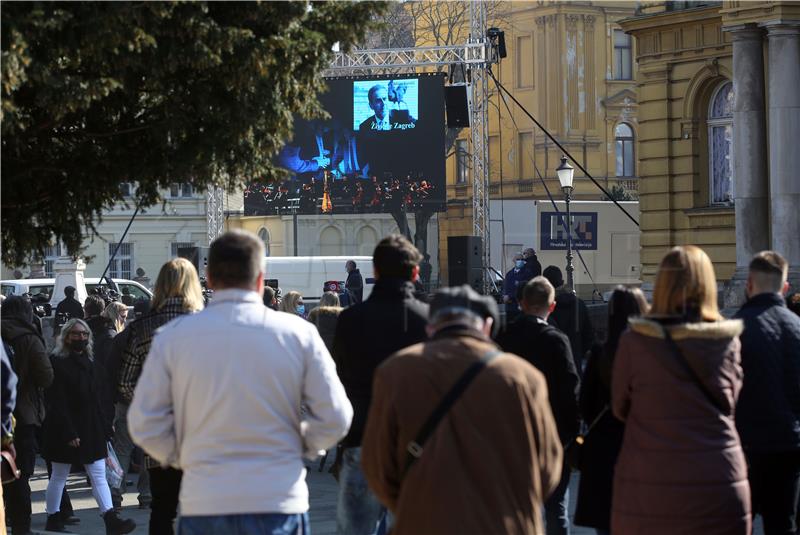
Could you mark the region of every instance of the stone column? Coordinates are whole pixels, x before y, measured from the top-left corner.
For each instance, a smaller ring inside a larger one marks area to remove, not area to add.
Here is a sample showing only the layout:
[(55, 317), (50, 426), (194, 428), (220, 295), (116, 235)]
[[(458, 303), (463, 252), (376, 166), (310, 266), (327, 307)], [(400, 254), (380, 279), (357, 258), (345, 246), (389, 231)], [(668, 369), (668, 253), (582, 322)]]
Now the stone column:
[(784, 256), (790, 264), (790, 280), (795, 291), (800, 290), (800, 148), (800, 30), (800, 20), (790, 23), (765, 23), (768, 31), (769, 93), (770, 180), (772, 237), (771, 248)]
[(745, 300), (744, 289), (749, 262), (754, 254), (769, 247), (769, 221), (767, 155), (767, 135), (765, 117), (763, 42), (763, 30), (752, 24), (725, 29), (732, 33), (733, 49), (734, 124), (733, 137), (736, 255), (736, 271), (733, 278), (725, 287), (723, 301), (725, 307), (737, 307)]
[(53, 269), (55, 279), (54, 284), (53, 292), (50, 303), (53, 309), (65, 298), (64, 289), (68, 286), (76, 287), (75, 299), (83, 303), (88, 296), (84, 280), (84, 273), (86, 266), (85, 262), (80, 258), (75, 261), (70, 257), (66, 256), (61, 256), (54, 262)]

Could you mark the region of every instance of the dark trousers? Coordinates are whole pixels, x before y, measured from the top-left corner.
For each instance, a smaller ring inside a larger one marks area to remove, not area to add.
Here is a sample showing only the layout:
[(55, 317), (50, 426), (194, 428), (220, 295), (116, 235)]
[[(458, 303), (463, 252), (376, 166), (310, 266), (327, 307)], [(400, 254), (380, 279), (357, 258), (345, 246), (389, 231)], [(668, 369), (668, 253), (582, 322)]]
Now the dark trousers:
[(751, 490), (753, 512), (762, 516), (765, 535), (794, 535), (798, 528), (796, 524), (798, 501), (800, 494), (800, 451), (748, 453), (749, 479)]
[(546, 535), (570, 535), (569, 506), (569, 486), (571, 474), (571, 469), (568, 463), (565, 461), (562, 468), (562, 475), (561, 480), (556, 488), (544, 503)]
[(31, 491), (29, 481), (34, 472), (38, 445), (36, 436), (38, 427), (34, 425), (18, 425), (15, 430), (14, 441), (17, 456), (15, 460), (18, 468), (21, 472), (21, 477), (17, 480), (4, 486), (3, 493), (7, 517), (13, 533), (24, 533), (30, 530), (31, 522)]
[(180, 488), (182, 475), (182, 471), (171, 468), (148, 468), (150, 479), (150, 488), (152, 496), (149, 535), (174, 535), (174, 521), (177, 515)]

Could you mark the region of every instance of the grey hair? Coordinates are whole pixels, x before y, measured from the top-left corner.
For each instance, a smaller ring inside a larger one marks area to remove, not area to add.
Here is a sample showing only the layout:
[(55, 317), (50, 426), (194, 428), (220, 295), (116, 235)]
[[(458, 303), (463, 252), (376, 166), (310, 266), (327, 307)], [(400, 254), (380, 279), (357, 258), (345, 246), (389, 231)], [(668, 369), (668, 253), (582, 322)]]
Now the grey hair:
[(57, 339), (54, 353), (59, 356), (64, 357), (68, 356), (71, 353), (66, 341), (68, 334), (75, 325), (82, 325), (89, 333), (88, 343), (86, 351), (90, 359), (93, 359), (93, 336), (91, 330), (86, 322), (79, 318), (71, 318), (62, 327)]

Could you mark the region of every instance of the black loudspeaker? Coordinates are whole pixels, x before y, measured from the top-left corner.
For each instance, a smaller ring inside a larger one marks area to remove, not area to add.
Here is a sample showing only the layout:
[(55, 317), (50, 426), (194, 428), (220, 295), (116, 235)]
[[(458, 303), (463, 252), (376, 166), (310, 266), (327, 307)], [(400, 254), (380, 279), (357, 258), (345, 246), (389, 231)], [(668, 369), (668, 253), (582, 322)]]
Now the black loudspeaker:
[(208, 260), (209, 247), (190, 247), (188, 248), (182, 248), (178, 249), (178, 256), (187, 259), (192, 262), (198, 272), (198, 276), (202, 279), (206, 279), (206, 271)]
[(470, 115), (469, 86), (466, 84), (452, 84), (445, 87), (445, 97), (447, 126), (451, 128), (465, 128), (470, 127)]
[(448, 240), (448, 286), (459, 286), (465, 284), (472, 286), (476, 291), (483, 292), (482, 238), (474, 236), (450, 236)]

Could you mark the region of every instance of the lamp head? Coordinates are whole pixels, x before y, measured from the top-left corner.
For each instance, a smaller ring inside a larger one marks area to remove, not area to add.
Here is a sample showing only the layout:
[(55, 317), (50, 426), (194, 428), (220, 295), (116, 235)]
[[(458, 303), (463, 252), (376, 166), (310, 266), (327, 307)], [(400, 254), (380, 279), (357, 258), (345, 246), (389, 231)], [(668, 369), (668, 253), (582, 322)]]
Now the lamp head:
[(562, 156), (561, 162), (556, 171), (561, 188), (566, 193), (571, 192), (573, 188), (573, 183), (574, 169), (567, 160), (566, 156)]

